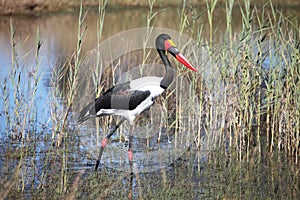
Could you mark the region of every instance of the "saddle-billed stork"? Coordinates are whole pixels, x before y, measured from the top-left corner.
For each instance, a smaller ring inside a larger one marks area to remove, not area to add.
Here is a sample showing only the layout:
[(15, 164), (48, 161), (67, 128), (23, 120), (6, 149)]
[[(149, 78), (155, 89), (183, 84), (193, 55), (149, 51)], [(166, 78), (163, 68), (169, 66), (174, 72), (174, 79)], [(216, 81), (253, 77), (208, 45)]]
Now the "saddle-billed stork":
[[(101, 146), (98, 159), (96, 163), (95, 170), (97, 170), (99, 164), (105, 147), (109, 139), (124, 121), (127, 120), (132, 125), (135, 118), (138, 115), (149, 108), (154, 102), (155, 98), (164, 92), (173, 81), (173, 70), (170, 62), (167, 56), (168, 52), (184, 65), (193, 71), (197, 71), (197, 69), (193, 67), (179, 51), (168, 34), (160, 34), (156, 39), (156, 48), (161, 59), (165, 67), (165, 73), (164, 77), (147, 76), (116, 85), (109, 89), (100, 96), (83, 108), (79, 115), (78, 122), (81, 123), (90, 118), (111, 115), (123, 116), (121, 120), (106, 136), (101, 142)], [(133, 154), (132, 147), (132, 127), (131, 125), (129, 136), (128, 158), (132, 169)]]

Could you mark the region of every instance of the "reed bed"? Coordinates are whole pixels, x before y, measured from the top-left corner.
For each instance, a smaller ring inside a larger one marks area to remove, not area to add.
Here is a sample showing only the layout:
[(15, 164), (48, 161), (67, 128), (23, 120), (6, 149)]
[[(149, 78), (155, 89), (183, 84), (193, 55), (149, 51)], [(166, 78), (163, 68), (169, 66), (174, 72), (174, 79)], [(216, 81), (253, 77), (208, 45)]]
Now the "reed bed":
[[(246, 157), (249, 161), (249, 157), (255, 148), (260, 154), (263, 150), (271, 153), (277, 151), (293, 157), (296, 164), (298, 163), (300, 146), (299, 141), (298, 97), (299, 87), (298, 81), (299, 69), (299, 25), (290, 17), (286, 17), (274, 9), (271, 2), (259, 9), (255, 7), (251, 9), (250, 2), (246, 1), (239, 6), (242, 19), (242, 31), (238, 34), (232, 32), (231, 21), (231, 15), (234, 1), (229, 1), (226, 7), (227, 30), (221, 38), (214, 38), (219, 41), (218, 45), (212, 46), (211, 28), (208, 42), (205, 47), (209, 53), (209, 62), (203, 67), (205, 88), (203, 92), (204, 99), (203, 113), (205, 113), (206, 123), (202, 125), (208, 129), (207, 133), (211, 133), (212, 145), (223, 148), (227, 151), (234, 151), (239, 153), (239, 158)], [(267, 5), (271, 7), (271, 14), (265, 11)], [(208, 5), (208, 11), (213, 12), (213, 6)], [(198, 83), (203, 80), (194, 80)]]

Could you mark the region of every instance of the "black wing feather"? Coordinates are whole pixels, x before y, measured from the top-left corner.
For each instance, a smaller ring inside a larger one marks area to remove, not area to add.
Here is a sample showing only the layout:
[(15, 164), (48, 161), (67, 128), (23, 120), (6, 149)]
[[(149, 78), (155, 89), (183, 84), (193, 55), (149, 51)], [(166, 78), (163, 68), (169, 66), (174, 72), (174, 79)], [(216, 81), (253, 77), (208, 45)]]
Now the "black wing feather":
[[(105, 92), (99, 97), (95, 99), (96, 100), (92, 102), (87, 105), (87, 106), (83, 108), (79, 115), (78, 122), (81, 123), (90, 118), (95, 117), (96, 117), (97, 112), (101, 110), (102, 109), (110, 109), (127, 110), (131, 110), (135, 109), (138, 105), (148, 97), (150, 96), (150, 91), (140, 91), (136, 90), (130, 91), (130, 86), (129, 82), (119, 85), (117, 85), (111, 88)], [(103, 116), (105, 115), (100, 115)]]

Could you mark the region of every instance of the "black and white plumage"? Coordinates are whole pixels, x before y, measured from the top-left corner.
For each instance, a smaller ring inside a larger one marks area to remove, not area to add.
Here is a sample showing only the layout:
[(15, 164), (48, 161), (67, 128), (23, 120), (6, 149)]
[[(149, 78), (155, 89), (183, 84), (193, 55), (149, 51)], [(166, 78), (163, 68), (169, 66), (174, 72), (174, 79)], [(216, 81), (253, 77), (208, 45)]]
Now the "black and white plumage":
[[(156, 39), (156, 48), (165, 67), (165, 73), (164, 77), (147, 76), (114, 86), (102, 94), (92, 102), (82, 109), (77, 122), (81, 123), (90, 118), (95, 117), (100, 117), (110, 115), (115, 115), (122, 116), (122, 119), (101, 142), (101, 147), (95, 169), (97, 169), (105, 146), (110, 138), (118, 128), (124, 121), (124, 119), (128, 120), (130, 124), (133, 124), (135, 117), (152, 106), (156, 97), (162, 94), (169, 86), (173, 80), (173, 70), (170, 62), (166, 54), (169, 53), (173, 56), (180, 62), (193, 71), (197, 71), (178, 50), (168, 34), (160, 34)], [(132, 165), (132, 136), (130, 132), (129, 139), (128, 156), (131, 167)]]
[(160, 82), (163, 77), (157, 77), (149, 76), (130, 81), (122, 84), (116, 85), (111, 88), (105, 92), (93, 102), (92, 102), (81, 111), (79, 118), (79, 122), (82, 122), (90, 118), (103, 116), (110, 115), (117, 115), (121, 116), (125, 118), (132, 124), (136, 116), (153, 105), (155, 97), (159, 96), (164, 90), (164, 89), (160, 87)]
[(162, 34), (157, 37), (156, 42), (156, 47), (159, 54), (165, 66), (165, 70), (166, 72), (164, 77), (160, 77), (148, 76), (136, 79), (122, 84), (116, 85), (111, 88), (105, 92), (99, 97), (85, 107), (80, 113), (78, 121), (79, 123), (83, 122), (89, 118), (98, 117), (109, 115), (117, 115), (122, 116), (128, 120), (130, 124), (132, 124), (136, 116), (153, 105), (155, 98), (164, 92), (173, 81), (173, 71), (171, 67), (170, 61), (166, 55), (166, 51), (173, 55), (178, 60), (193, 71), (197, 71), (179, 52), (172, 41), (170, 36), (166, 34)]

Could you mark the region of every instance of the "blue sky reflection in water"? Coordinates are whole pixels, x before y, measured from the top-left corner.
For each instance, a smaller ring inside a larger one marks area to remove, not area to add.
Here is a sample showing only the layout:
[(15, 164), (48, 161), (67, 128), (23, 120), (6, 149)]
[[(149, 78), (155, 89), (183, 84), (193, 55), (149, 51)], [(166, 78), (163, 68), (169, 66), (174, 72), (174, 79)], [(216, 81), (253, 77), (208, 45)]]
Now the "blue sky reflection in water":
[[(27, 108), (37, 113), (38, 124), (37, 129), (49, 120), (50, 115), (49, 111), (51, 99), (51, 86), (52, 85), (48, 84), (50, 77), (52, 69), (52, 64), (48, 64), (56, 62), (51, 59), (43, 49), (46, 49), (44, 48), (41, 49), (40, 56), (38, 60), (38, 64), (36, 64), (35, 57), (35, 46), (30, 50), (25, 49), (17, 47), (23, 42), (16, 39), (16, 61), (13, 67), (11, 59), (12, 57), (11, 52), (7, 51), (3, 53), (1, 51), (1, 59), (0, 80), (3, 87), (6, 82), (6, 88), (7, 92), (6, 97), (8, 97), (10, 116), (13, 117), (13, 111), (16, 106), (14, 102), (14, 90), (18, 91), (16, 94), (20, 102), (20, 107), (19, 111), (21, 115), (23, 109), (26, 110), (25, 106), (32, 105), (34, 106), (31, 108)], [(1, 132), (5, 131), (4, 129), (6, 125), (5, 114), (0, 121), (1, 125)], [(36, 94), (33, 98), (33, 93), (34, 87), (36, 81), (35, 74), (37, 70), (38, 81)], [(4, 101), (3, 96), (0, 101), (1, 101), (1, 111), (3, 111)], [(20, 79), (19, 88), (17, 85), (18, 79)], [(30, 105), (29, 101), (33, 101), (34, 103)], [(2, 97), (3, 95), (3, 90), (2, 92)], [(14, 126), (13, 124), (10, 125)]]

